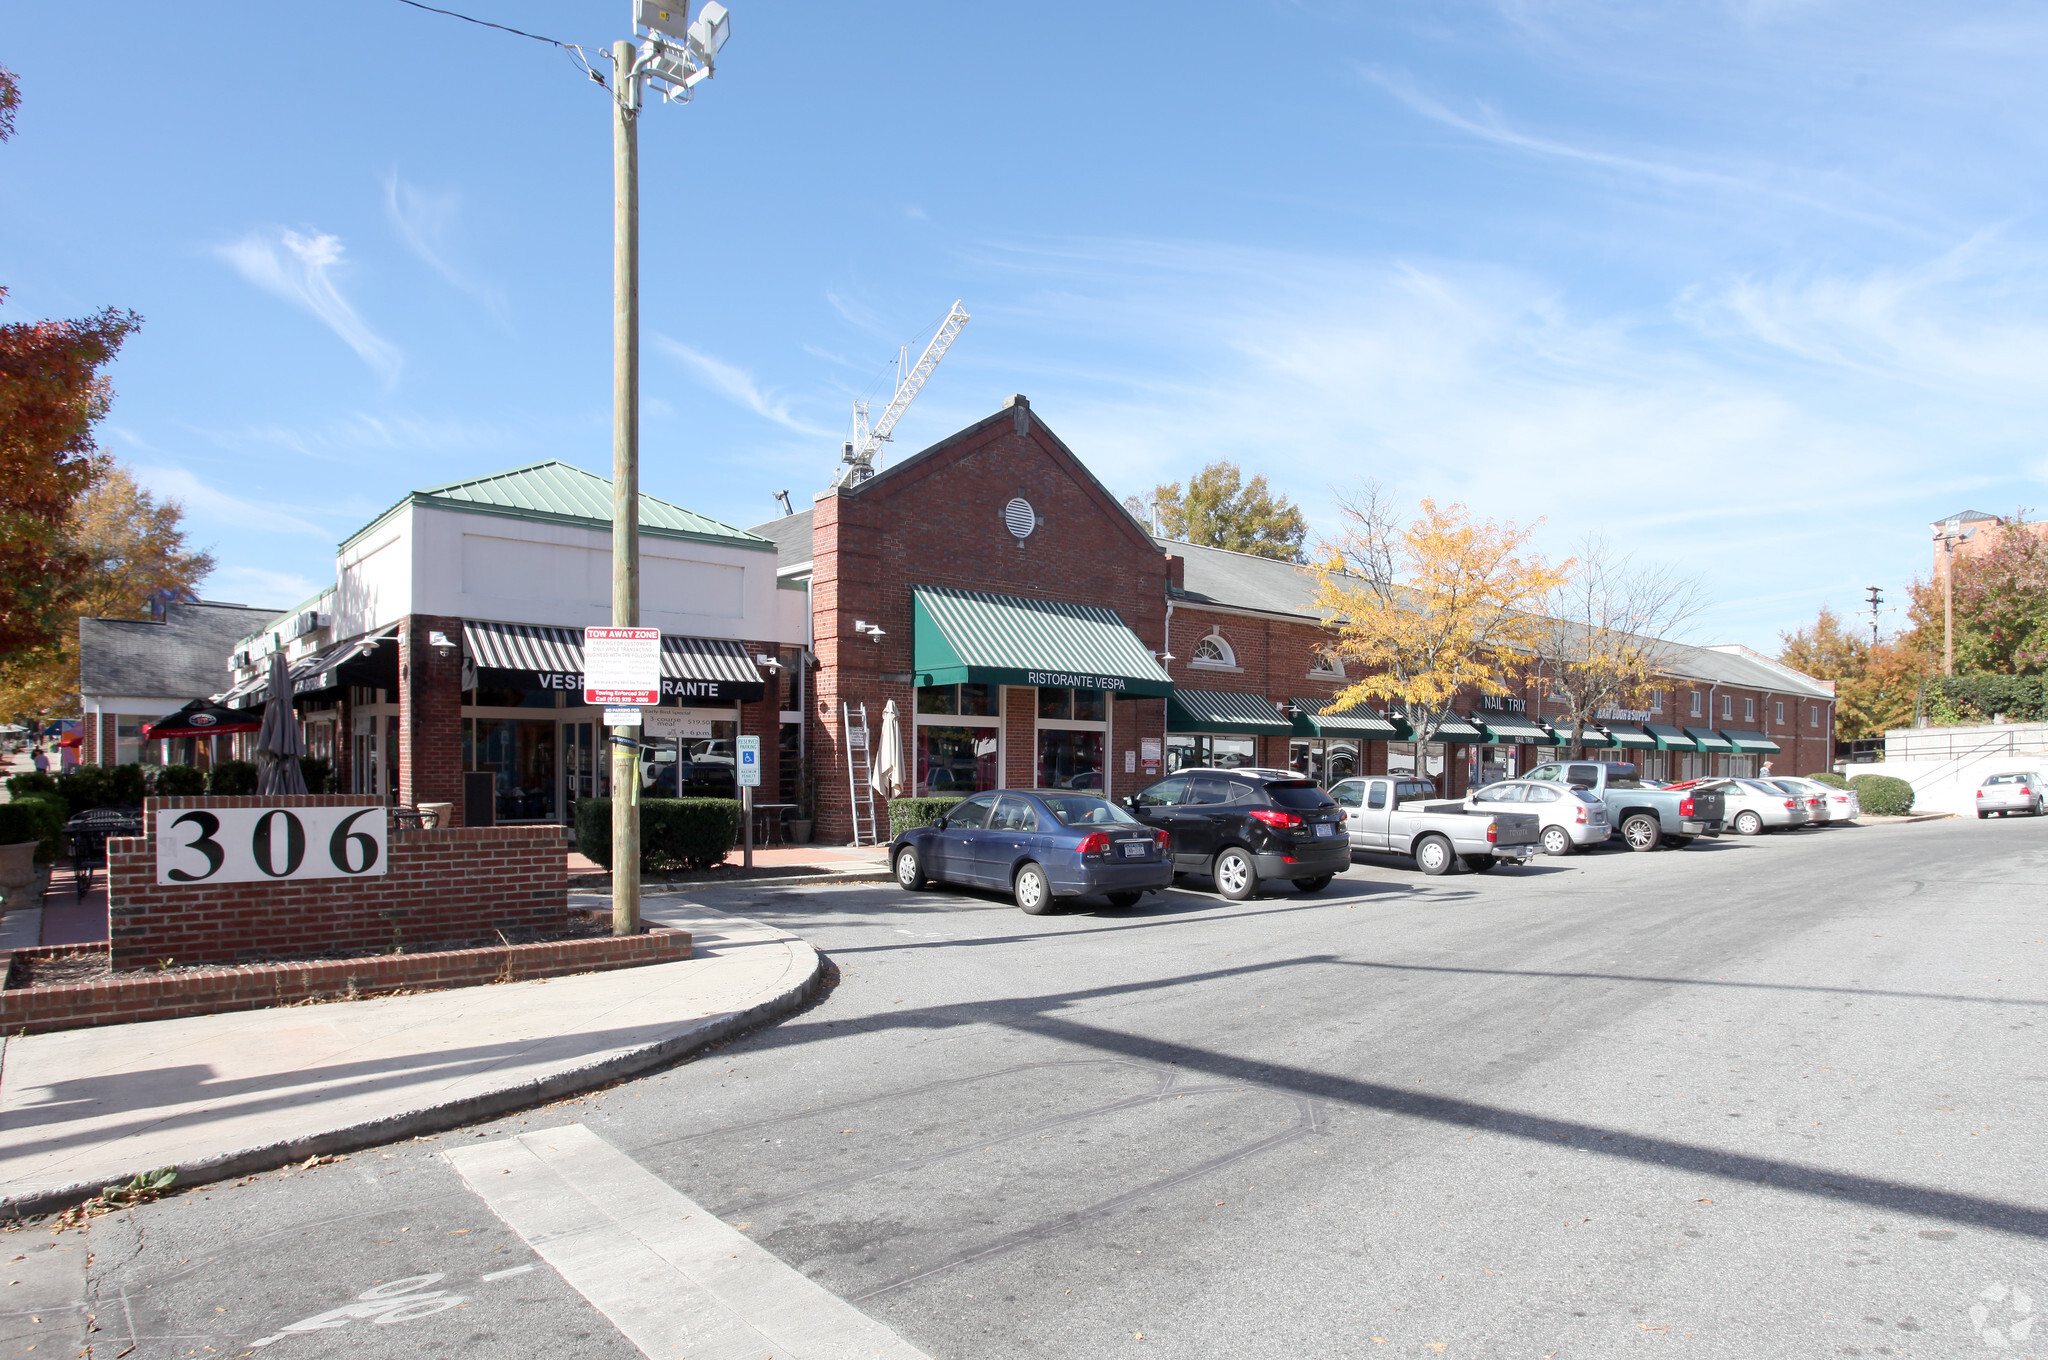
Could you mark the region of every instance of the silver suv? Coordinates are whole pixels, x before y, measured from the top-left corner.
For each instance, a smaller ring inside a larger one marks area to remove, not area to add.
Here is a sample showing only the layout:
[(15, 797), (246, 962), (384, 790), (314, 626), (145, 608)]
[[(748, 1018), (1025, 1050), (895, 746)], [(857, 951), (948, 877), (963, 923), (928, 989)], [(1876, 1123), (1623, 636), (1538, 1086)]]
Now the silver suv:
[(2048, 791), (2040, 774), (2033, 772), (2010, 772), (1988, 776), (1976, 792), (1975, 803), (1977, 817), (1981, 820), (1995, 812), (2003, 817), (2022, 810), (2032, 817), (2041, 814)]

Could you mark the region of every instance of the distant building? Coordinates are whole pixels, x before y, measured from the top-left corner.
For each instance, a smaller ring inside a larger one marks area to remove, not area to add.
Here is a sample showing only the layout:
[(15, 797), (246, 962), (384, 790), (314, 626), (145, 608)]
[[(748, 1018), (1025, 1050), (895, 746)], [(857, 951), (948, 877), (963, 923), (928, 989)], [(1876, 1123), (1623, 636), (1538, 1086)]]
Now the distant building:
[(1998, 531), (2009, 525), (2014, 525), (2036, 537), (2048, 536), (2048, 521), (2027, 521), (1971, 510), (1964, 510), (1930, 524), (1930, 534), (1936, 540), (1932, 547), (1932, 580), (1938, 584), (1946, 577), (1948, 553), (1940, 538), (1945, 533), (1959, 530), (1970, 533), (1968, 537), (1954, 543), (1953, 549), (1955, 557), (1967, 559), (1984, 556), (1994, 548), (2001, 536)]
[[(276, 610), (224, 603), (202, 601), (168, 603), (162, 619), (79, 618), (83, 762), (103, 764), (163, 763), (164, 752), (143, 747), (141, 726), (173, 713), (190, 701), (219, 693), (228, 687), (227, 655), (242, 636), (276, 616)], [(171, 763), (195, 763), (196, 751), (172, 752)]]

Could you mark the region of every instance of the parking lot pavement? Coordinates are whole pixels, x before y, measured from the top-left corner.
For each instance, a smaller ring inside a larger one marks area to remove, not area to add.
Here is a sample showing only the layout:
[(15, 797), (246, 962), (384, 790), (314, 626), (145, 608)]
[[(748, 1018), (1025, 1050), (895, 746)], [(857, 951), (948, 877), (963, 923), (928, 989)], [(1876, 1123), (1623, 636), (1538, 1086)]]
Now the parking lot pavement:
[[(1576, 1360), (1676, 1347), (1695, 1357), (2023, 1354), (2036, 1299), (2048, 1300), (2048, 1209), (2036, 1163), (2048, 1088), (2040, 885), (2048, 875), (2048, 823), (1971, 821), (1795, 833), (1647, 855), (1606, 853), (1434, 880), (1392, 861), (1362, 863), (1321, 896), (1279, 891), (1242, 904), (1180, 890), (1131, 909), (1027, 918), (996, 895), (862, 886), (727, 892), (711, 903), (809, 938), (838, 964), (838, 987), (810, 1010), (667, 1071), (529, 1114), (98, 1219), (92, 1289), (110, 1349), (339, 1356), (408, 1349), (487, 1357), (667, 1355), (619, 1318), (620, 1300), (564, 1271), (472, 1182), (492, 1167), (443, 1149), (593, 1138), (772, 1257), (928, 1356), (1532, 1356)], [(830, 1330), (774, 1354), (835, 1354)], [(714, 1296), (745, 1321), (747, 1279)]]

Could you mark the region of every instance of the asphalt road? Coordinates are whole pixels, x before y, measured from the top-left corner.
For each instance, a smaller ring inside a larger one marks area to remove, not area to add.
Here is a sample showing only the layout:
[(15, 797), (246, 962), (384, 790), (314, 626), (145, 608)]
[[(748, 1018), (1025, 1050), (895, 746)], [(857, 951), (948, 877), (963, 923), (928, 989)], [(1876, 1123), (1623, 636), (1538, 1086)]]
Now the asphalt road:
[[(1837, 828), (1639, 856), (1617, 851), (1481, 875), (1428, 879), (1396, 861), (1363, 861), (1321, 896), (1276, 893), (1241, 905), (1183, 890), (1134, 908), (1029, 919), (996, 896), (872, 887), (722, 893), (702, 899), (803, 933), (837, 962), (838, 987), (811, 1010), (663, 1073), (572, 1102), (323, 1166), (184, 1195), (94, 1224), (95, 1356), (242, 1355), (282, 1356), (633, 1357), (639, 1350), (497, 1218), (440, 1155), (446, 1147), (577, 1123), (933, 1357), (1734, 1357), (2035, 1355), (2048, 1351), (2048, 1206), (2041, 1131), (2048, 1126), (2047, 819)], [(430, 1299), (398, 1312), (361, 1309), (320, 1330), (282, 1330), (379, 1290)]]

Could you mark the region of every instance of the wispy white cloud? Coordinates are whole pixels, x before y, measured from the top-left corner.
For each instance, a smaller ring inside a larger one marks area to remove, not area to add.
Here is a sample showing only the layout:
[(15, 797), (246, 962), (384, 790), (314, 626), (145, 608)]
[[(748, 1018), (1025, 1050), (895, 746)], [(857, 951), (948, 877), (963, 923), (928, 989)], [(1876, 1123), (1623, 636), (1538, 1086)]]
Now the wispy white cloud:
[(470, 418), (359, 411), (303, 427), (270, 423), (211, 428), (191, 427), (195, 432), (221, 448), (238, 452), (290, 452), (328, 462), (374, 450), (421, 454), (517, 453), (532, 446), (532, 430), (518, 425)]
[(507, 317), (507, 303), (502, 291), (478, 278), (470, 269), (458, 263), (457, 225), (461, 206), (460, 195), (452, 191), (430, 191), (408, 183), (394, 171), (385, 176), (386, 211), (389, 222), (409, 249), (453, 286), (477, 300), (502, 323)]
[(760, 416), (793, 431), (822, 438), (830, 438), (830, 432), (803, 421), (791, 413), (789, 399), (763, 391), (745, 370), (658, 333), (652, 337), (657, 347), (689, 371), (699, 382)]
[(304, 234), (284, 228), (267, 228), (253, 231), (216, 252), (249, 282), (311, 313), (348, 345), (365, 363), (388, 381), (395, 380), (403, 361), (400, 352), (367, 324), (340, 290), (336, 280), (344, 264), (344, 248), (340, 237), (325, 233)]
[(307, 535), (331, 544), (338, 538), (333, 529), (305, 518), (303, 507), (258, 502), (223, 491), (185, 468), (140, 463), (131, 469), (139, 483), (159, 497), (180, 502), (193, 517), (232, 525), (237, 534), (278, 534)]
[(201, 592), (206, 598), (261, 607), (285, 609), (334, 583), (330, 579), (318, 581), (306, 575), (243, 564), (226, 564), (218, 568), (202, 585)]

